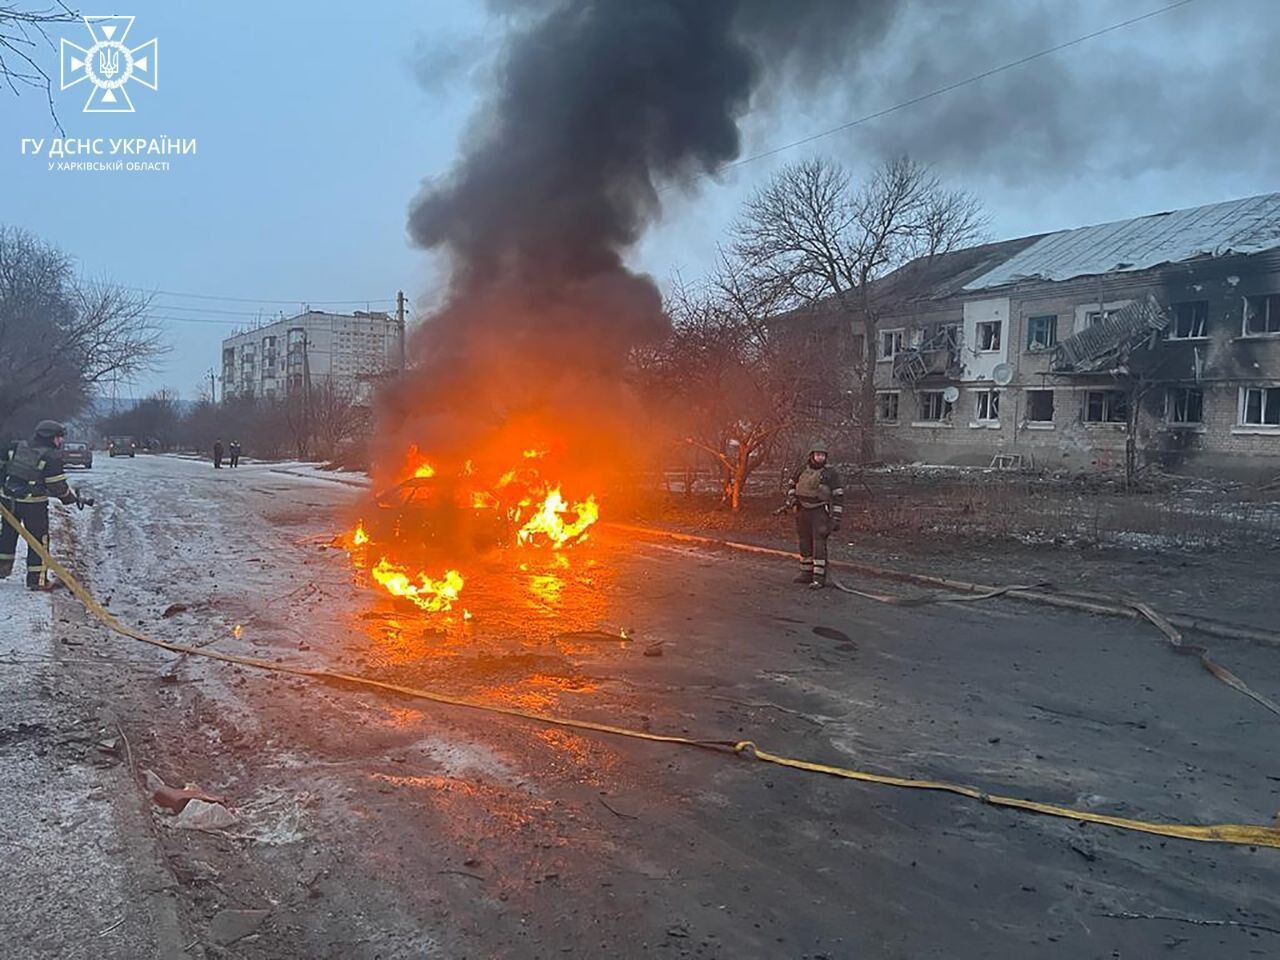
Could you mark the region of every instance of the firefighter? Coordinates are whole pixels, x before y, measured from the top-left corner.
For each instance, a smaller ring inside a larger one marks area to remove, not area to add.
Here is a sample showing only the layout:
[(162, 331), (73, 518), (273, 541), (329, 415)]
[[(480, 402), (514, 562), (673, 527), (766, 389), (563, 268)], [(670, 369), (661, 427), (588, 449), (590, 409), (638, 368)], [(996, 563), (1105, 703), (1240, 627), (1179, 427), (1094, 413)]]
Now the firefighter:
[(828, 465), (828, 453), (825, 444), (815, 443), (809, 453), (805, 465), (794, 475), (787, 492), (787, 505), (795, 509), (802, 572), (794, 580), (798, 583), (808, 583), (812, 589), (822, 589), (826, 584), (828, 554), (827, 543), (829, 535), (839, 530), (843, 517), (844, 491), (838, 473)]
[(215, 469), (220, 469), (222, 466), (222, 462), (224, 451), (223, 445), (220, 438), (215, 440), (213, 448), (213, 464)]
[[(7, 450), (0, 471), (3, 481), (0, 487), (0, 498), (27, 531), (47, 547), (49, 543), (49, 524), (48, 501), (51, 496), (66, 504), (83, 502), (79, 494), (67, 484), (60, 449), (65, 437), (65, 428), (60, 422), (44, 420), (37, 425), (32, 441), (16, 441)], [(7, 577), (14, 567), (18, 532), (8, 521), (0, 524), (0, 577)], [(44, 561), (28, 543), (27, 550), (27, 588), (34, 590), (51, 590)]]
[(234, 440), (229, 443), (229, 454), (230, 460), (229, 464), (231, 468), (238, 468), (241, 451), (241, 445), (238, 441)]

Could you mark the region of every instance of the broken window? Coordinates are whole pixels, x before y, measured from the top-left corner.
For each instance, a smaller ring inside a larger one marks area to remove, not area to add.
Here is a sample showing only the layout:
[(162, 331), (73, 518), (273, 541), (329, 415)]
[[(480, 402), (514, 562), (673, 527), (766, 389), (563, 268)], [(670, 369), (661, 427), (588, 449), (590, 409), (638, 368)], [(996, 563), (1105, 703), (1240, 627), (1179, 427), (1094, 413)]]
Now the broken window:
[(1092, 423), (1123, 423), (1127, 421), (1128, 402), (1126, 393), (1118, 390), (1106, 390), (1104, 391), (1087, 391), (1085, 395), (1084, 412), (1084, 421)]
[(976, 420), (981, 421), (999, 421), (999, 390), (986, 390), (975, 393), (975, 400)]
[(1261, 388), (1242, 388), (1241, 423), (1245, 425), (1272, 426), (1280, 426), (1280, 387), (1263, 387)]
[(977, 350), (982, 351), (998, 351), (1001, 346), (1001, 321), (984, 321), (977, 323), (976, 328)]
[(925, 421), (944, 421), (950, 418), (952, 410), (952, 403), (945, 400), (943, 391), (927, 391), (920, 394), (920, 420)]
[(878, 348), (878, 360), (890, 360), (903, 349), (905, 332), (903, 329), (882, 330), (879, 335)]
[(1041, 350), (1053, 347), (1057, 341), (1057, 316), (1053, 315), (1032, 316), (1028, 320), (1028, 328), (1027, 349), (1032, 350)]
[(1199, 424), (1203, 422), (1203, 390), (1194, 388), (1170, 388), (1166, 394), (1166, 418), (1169, 422), (1179, 424)]
[(1280, 333), (1280, 294), (1246, 297), (1244, 331), (1244, 336), (1260, 336)]
[(1114, 309), (1106, 309), (1085, 312), (1085, 328), (1096, 326), (1108, 320), (1118, 311)]
[(877, 419), (882, 422), (897, 422), (899, 418), (899, 396), (897, 392), (886, 391), (877, 393)]
[(1054, 419), (1054, 392), (1050, 390), (1028, 390), (1027, 395), (1028, 406), (1027, 421), (1033, 423), (1052, 423)]
[(1171, 305), (1172, 321), (1167, 329), (1167, 339), (1194, 339), (1206, 337), (1208, 301), (1189, 301)]

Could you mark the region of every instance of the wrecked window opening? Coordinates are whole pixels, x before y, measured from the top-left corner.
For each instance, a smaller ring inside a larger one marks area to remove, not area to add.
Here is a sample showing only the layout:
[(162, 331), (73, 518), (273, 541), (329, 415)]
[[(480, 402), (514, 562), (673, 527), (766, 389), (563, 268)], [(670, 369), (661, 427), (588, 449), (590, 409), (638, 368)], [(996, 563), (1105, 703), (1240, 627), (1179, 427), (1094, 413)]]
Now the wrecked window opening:
[(976, 328), (977, 350), (982, 351), (998, 351), (1001, 346), (1001, 321), (984, 321), (977, 323)]
[(991, 422), (999, 420), (999, 406), (1000, 394), (998, 390), (988, 390), (975, 393), (976, 420)]
[(1106, 309), (1085, 312), (1085, 328), (1096, 326), (1112, 318), (1118, 311), (1118, 309)]
[(1027, 346), (1029, 350), (1041, 350), (1053, 347), (1057, 342), (1057, 316), (1053, 315), (1032, 316), (1028, 320), (1028, 331)]
[(1054, 419), (1054, 392), (1050, 390), (1028, 390), (1027, 395), (1028, 408), (1027, 413), (1027, 421), (1033, 423), (1052, 423)]
[(876, 412), (878, 421), (888, 423), (897, 422), (899, 418), (899, 407), (900, 401), (899, 394), (895, 392), (879, 392), (877, 396), (877, 405)]
[(1087, 391), (1085, 395), (1084, 412), (1084, 421), (1091, 423), (1123, 423), (1127, 421), (1128, 405), (1127, 395), (1123, 391), (1113, 390), (1105, 391)]
[(1258, 296), (1246, 297), (1245, 304), (1244, 336), (1262, 336), (1270, 334), (1280, 334), (1280, 293)]
[(1280, 426), (1280, 387), (1264, 387), (1262, 388), (1242, 388), (1241, 421), (1242, 425), (1269, 426)]
[(898, 329), (884, 330), (880, 332), (878, 343), (878, 360), (891, 360), (899, 352), (903, 350), (905, 339), (905, 329)]
[(1198, 339), (1206, 337), (1208, 306), (1208, 301), (1189, 301), (1171, 305), (1172, 321), (1167, 329), (1167, 339)]
[(922, 421), (936, 422), (949, 420), (952, 412), (952, 403), (945, 400), (943, 391), (928, 391), (920, 393), (920, 417)]
[(1202, 389), (1190, 388), (1170, 388), (1166, 394), (1166, 418), (1169, 422), (1177, 424), (1201, 424), (1203, 420), (1203, 411), (1204, 395)]

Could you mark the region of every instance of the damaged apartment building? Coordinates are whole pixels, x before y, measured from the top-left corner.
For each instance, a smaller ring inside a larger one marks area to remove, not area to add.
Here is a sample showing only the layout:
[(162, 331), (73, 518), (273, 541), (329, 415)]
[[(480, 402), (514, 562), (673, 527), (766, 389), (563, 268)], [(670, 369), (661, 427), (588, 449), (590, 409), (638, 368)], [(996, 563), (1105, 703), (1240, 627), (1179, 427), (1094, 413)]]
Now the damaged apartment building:
[[(913, 262), (875, 284), (873, 344), (877, 447), (881, 459), (1077, 471), (1123, 469), (1128, 449), (1139, 466), (1154, 462), (1170, 469), (1242, 476), (1280, 473), (1280, 193), (973, 247)], [(866, 325), (854, 319), (849, 332), (861, 343)]]

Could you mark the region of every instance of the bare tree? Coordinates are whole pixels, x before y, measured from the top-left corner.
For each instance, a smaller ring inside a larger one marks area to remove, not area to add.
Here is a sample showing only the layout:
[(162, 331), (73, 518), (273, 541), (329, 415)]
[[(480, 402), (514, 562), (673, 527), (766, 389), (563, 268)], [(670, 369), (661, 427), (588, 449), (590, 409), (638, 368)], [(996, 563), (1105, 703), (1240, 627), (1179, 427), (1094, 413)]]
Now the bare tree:
[(69, 416), (83, 405), (94, 386), (110, 381), (127, 380), (151, 366), (164, 350), (160, 331), (148, 317), (149, 299), (111, 283), (79, 280), (70, 257), (23, 231), (0, 226), (0, 430), (12, 428), (14, 419), (38, 402), (43, 409)]
[(13, 95), (18, 95), (21, 87), (36, 88), (44, 91), (55, 125), (61, 131), (54, 106), (52, 78), (37, 59), (37, 51), (43, 45), (56, 50), (46, 31), (50, 25), (77, 21), (81, 16), (60, 0), (43, 7), (26, 7), (11, 3), (0, 3), (0, 79)]
[(331, 378), (323, 378), (318, 385), (313, 386), (311, 393), (312, 427), (318, 455), (328, 458), (333, 457), (344, 444), (354, 439), (358, 428), (365, 423), (365, 409), (357, 405), (353, 391), (338, 384)]
[(814, 394), (797, 386), (805, 381), (804, 367), (809, 361), (792, 338), (779, 336), (769, 322), (779, 304), (773, 287), (759, 284), (735, 259), (724, 255), (719, 270), (710, 282), (695, 290), (677, 283), (669, 293), (668, 306), (674, 328), (664, 344), (648, 353), (649, 382), (664, 407), (664, 420), (684, 445), (708, 455), (719, 469), (725, 501), (733, 512), (740, 509), (747, 479), (773, 452), (782, 438), (805, 419)]
[(967, 192), (947, 189), (928, 167), (902, 156), (885, 162), (862, 184), (855, 186), (846, 170), (834, 162), (814, 158), (784, 168), (750, 200), (735, 227), (733, 249), (752, 276), (754, 285), (770, 290), (779, 303), (811, 306), (832, 301), (849, 321), (860, 320), (864, 328), (863, 351), (854, 368), (860, 386), (856, 411), (860, 427), (860, 457), (865, 463), (875, 459), (874, 411), (875, 403), (874, 367), (878, 316), (873, 282), (905, 264), (969, 245), (979, 240), (987, 221), (977, 200)]

